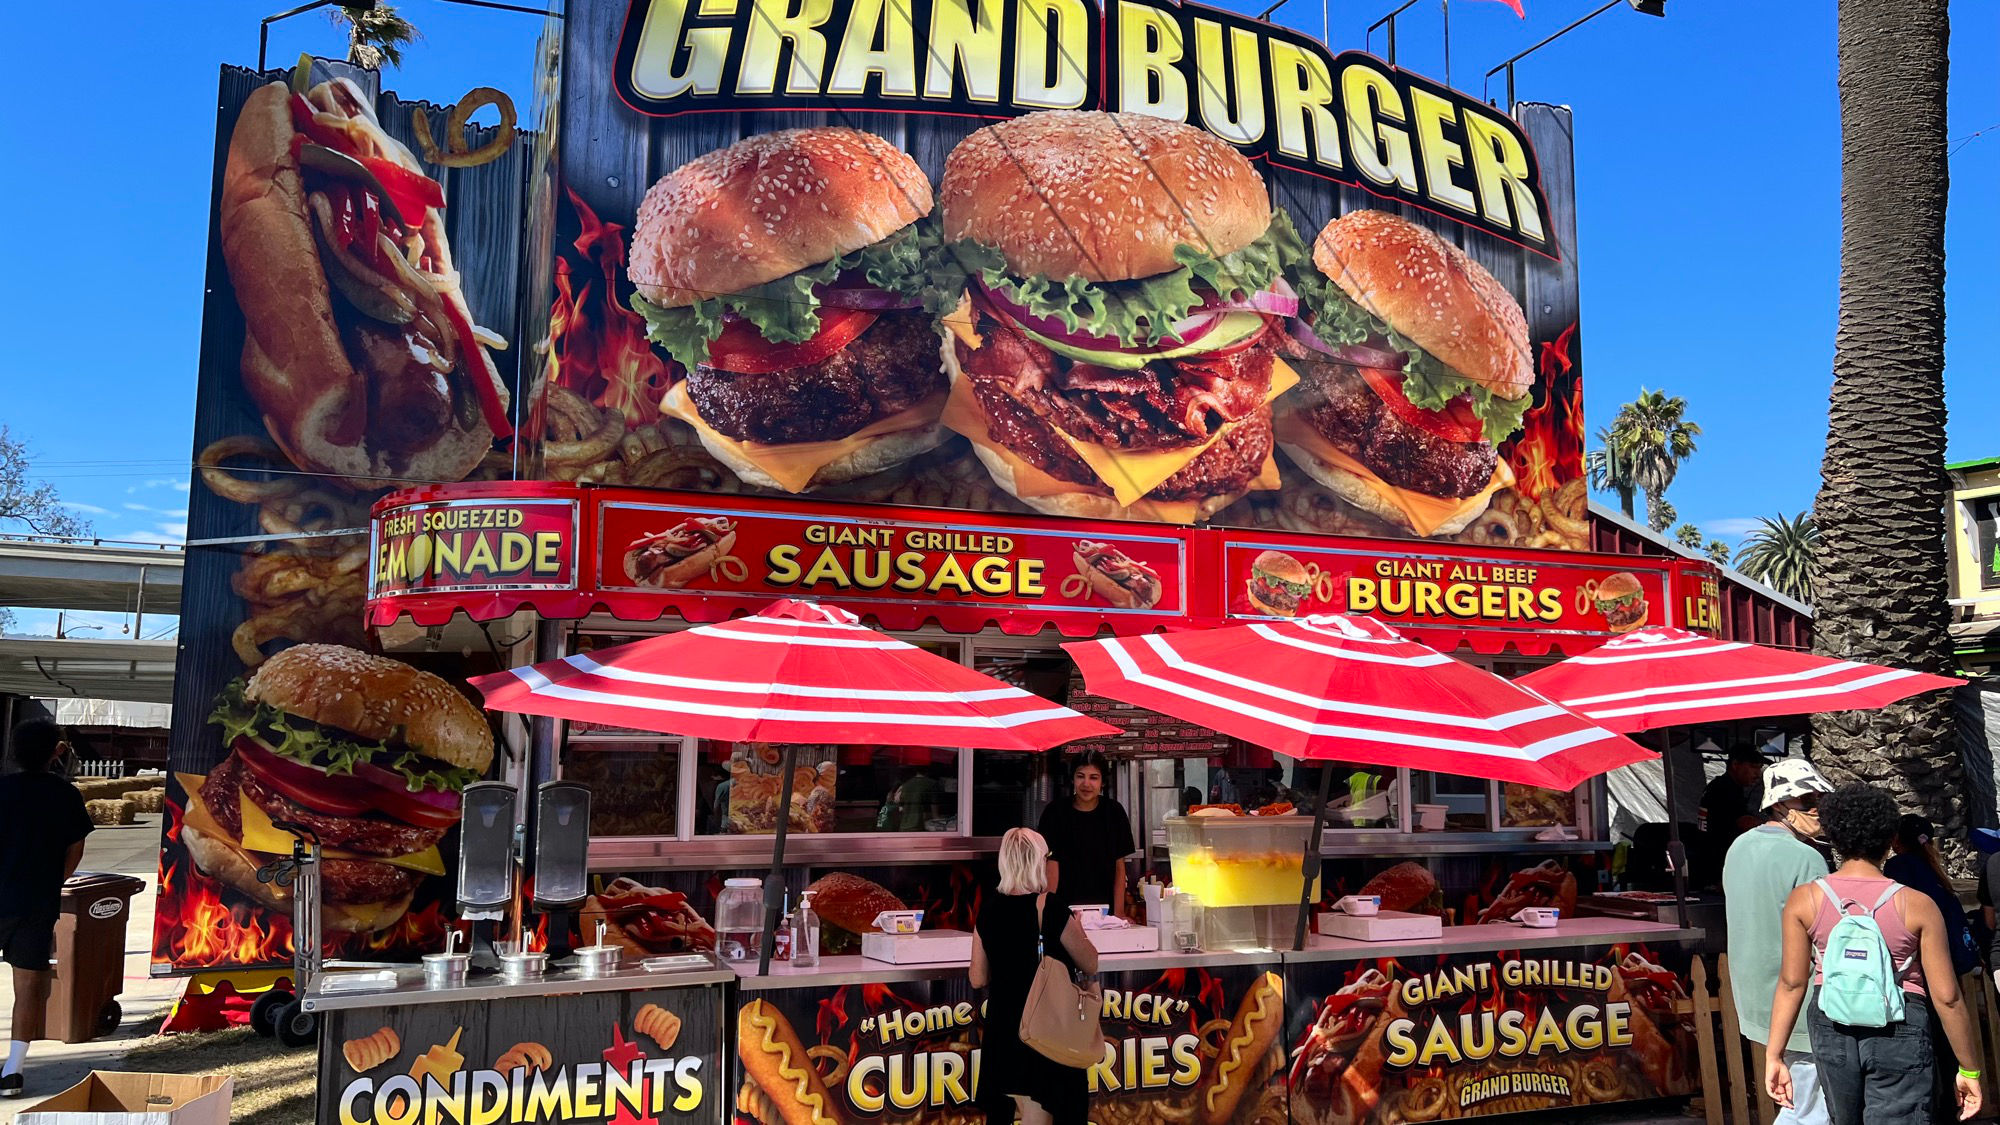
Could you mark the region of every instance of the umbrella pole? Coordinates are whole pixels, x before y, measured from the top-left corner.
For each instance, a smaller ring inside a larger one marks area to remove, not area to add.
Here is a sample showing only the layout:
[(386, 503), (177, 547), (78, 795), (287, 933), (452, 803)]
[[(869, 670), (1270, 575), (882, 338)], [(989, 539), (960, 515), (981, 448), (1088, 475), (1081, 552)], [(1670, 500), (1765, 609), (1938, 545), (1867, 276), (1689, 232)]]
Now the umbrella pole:
[(1319, 874), (1321, 865), (1321, 838), (1330, 791), (1332, 763), (1321, 761), (1320, 766), (1320, 777), (1317, 800), (1311, 829), (1305, 845), (1302, 869), (1303, 877), (1295, 933), (1294, 951), (1303, 951), (1310, 916), (1312, 887)]
[(775, 942), (775, 933), (782, 909), (784, 894), (782, 867), (794, 787), (796, 745), (786, 744), (783, 751), (781, 789), (775, 829), (771, 869), (764, 883), (764, 921), (762, 939), (760, 943), (758, 976), (767, 976)]
[(1681, 838), (1676, 795), (1675, 771), (1672, 759), (1672, 738), (1663, 728), (1654, 732), (1659, 739), (1665, 786), (1665, 797), (1668, 819), (1668, 859), (1673, 872), (1678, 927), (1685, 929), (1689, 926), (1687, 903), (1687, 854)]

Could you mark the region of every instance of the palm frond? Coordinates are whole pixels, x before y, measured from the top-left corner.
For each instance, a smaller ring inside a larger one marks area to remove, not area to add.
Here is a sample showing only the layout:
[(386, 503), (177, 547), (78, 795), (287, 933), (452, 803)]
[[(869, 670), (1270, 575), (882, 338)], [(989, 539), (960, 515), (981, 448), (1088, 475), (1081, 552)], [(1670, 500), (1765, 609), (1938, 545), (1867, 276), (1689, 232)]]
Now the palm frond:
[(1747, 576), (1801, 601), (1812, 602), (1814, 593), (1812, 566), (1820, 536), (1811, 511), (1806, 510), (1790, 518), (1781, 513), (1775, 518), (1759, 518), (1760, 527), (1749, 534), (1736, 558), (1736, 569)]

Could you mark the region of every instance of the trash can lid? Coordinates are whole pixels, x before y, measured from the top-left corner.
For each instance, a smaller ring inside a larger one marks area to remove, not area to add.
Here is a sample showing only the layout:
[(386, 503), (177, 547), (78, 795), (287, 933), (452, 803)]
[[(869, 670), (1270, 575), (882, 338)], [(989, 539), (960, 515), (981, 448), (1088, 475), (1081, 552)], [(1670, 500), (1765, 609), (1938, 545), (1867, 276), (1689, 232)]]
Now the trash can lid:
[(65, 897), (90, 895), (95, 896), (118, 895), (128, 898), (146, 889), (148, 881), (134, 876), (110, 872), (95, 872), (77, 871), (64, 884), (62, 890)]

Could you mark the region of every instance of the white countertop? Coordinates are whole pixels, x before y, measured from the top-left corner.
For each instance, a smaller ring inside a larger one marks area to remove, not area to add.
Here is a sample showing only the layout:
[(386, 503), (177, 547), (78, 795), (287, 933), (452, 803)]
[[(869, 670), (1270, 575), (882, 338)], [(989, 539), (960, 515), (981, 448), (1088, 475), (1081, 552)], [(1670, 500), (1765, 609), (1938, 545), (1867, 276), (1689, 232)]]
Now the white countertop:
[[(1446, 927), (1439, 938), (1416, 941), (1367, 942), (1309, 935), (1306, 949), (1179, 953), (1165, 951), (1100, 955), (1100, 969), (1105, 972), (1146, 971), (1185, 966), (1219, 966), (1350, 960), (1373, 957), (1585, 946), (1638, 940), (1659, 943), (1698, 939), (1703, 931), (1669, 924), (1608, 917), (1584, 917), (1565, 920), (1550, 929), (1533, 929), (1510, 923)], [(818, 966), (803, 969), (787, 961), (773, 961), (768, 976), (758, 977), (756, 961), (726, 964), (738, 973), (740, 987), (750, 990), (899, 982), (954, 977), (966, 971), (965, 962), (899, 965), (846, 955), (821, 957)]]

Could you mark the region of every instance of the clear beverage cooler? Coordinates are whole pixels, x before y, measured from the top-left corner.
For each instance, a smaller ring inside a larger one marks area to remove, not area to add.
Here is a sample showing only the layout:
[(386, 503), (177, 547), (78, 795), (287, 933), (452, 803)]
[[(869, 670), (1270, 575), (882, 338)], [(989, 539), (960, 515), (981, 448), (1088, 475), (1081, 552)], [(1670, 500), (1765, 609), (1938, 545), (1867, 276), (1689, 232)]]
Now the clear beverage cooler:
[(717, 951), (724, 960), (750, 960), (757, 958), (763, 926), (762, 886), (760, 880), (753, 878), (729, 878), (717, 898), (715, 925), (717, 936)]
[[(1313, 819), (1305, 815), (1279, 816), (1169, 816), (1164, 819), (1175, 889), (1192, 894), (1205, 909), (1298, 904), (1303, 878), (1303, 855)], [(1316, 901), (1320, 889), (1316, 878), (1310, 894)]]

